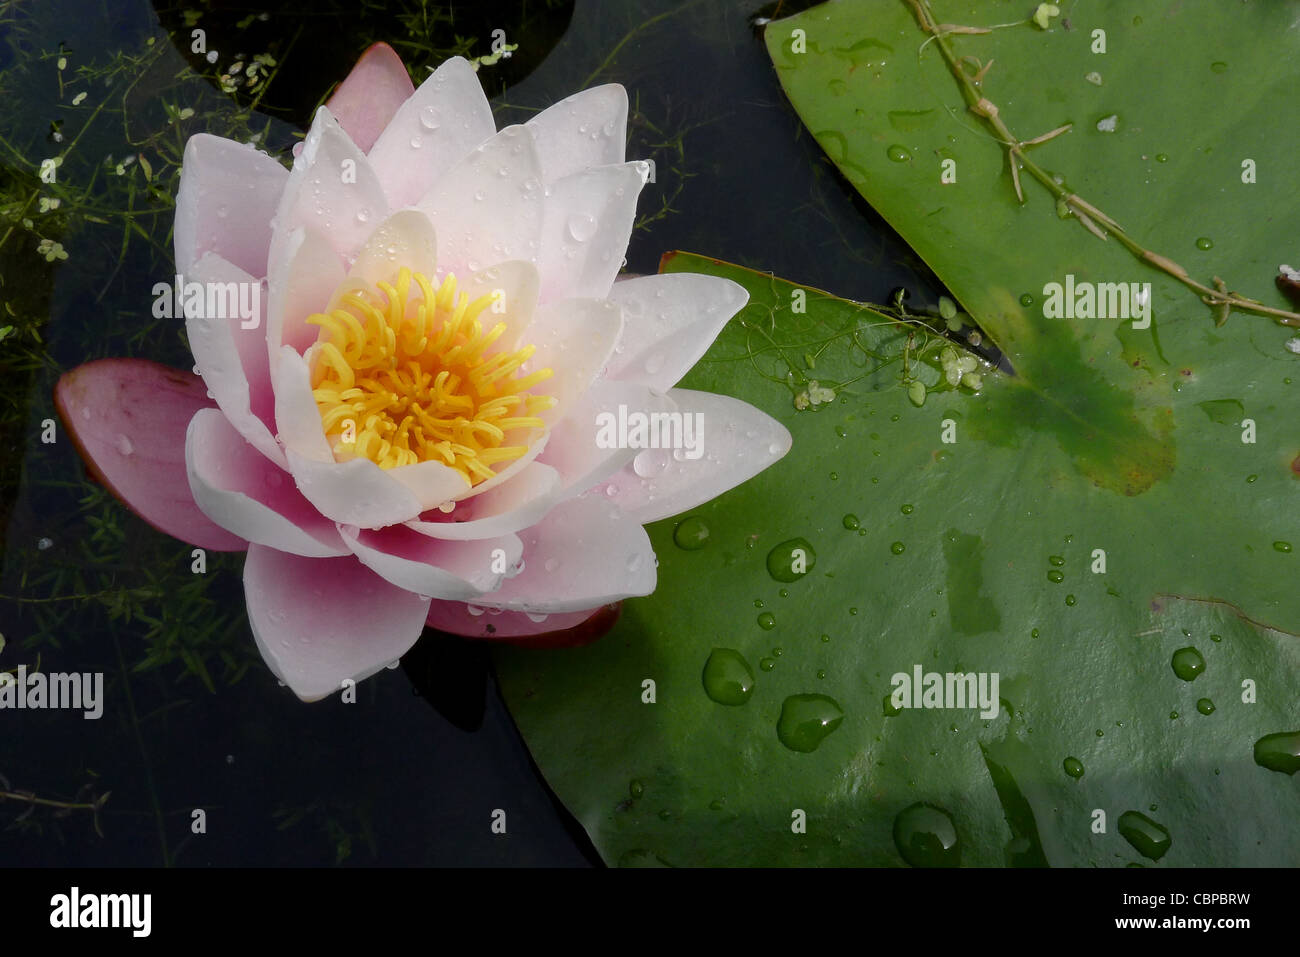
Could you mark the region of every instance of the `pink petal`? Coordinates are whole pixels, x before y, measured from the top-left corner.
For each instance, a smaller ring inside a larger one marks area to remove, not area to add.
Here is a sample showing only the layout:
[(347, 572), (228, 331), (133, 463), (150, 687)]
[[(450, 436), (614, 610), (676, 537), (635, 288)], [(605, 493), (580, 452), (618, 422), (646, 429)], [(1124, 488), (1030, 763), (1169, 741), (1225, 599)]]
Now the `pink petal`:
[(203, 133), (192, 136), (186, 144), (176, 202), (174, 241), (177, 271), (183, 274), (206, 252), (214, 252), (255, 277), (265, 277), (272, 231), (270, 222), (290, 174), (275, 160), (251, 146)]
[(730, 318), (742, 309), (748, 301), (748, 292), (738, 284), (723, 278), (685, 273), (673, 273), (632, 278), (615, 282), (609, 294), (611, 300), (620, 304), (624, 317), (624, 332), (620, 339), (618, 352), (605, 373), (609, 378), (636, 381), (663, 392), (673, 387), (704, 354)]
[(350, 553), (333, 523), (321, 516), (294, 486), (290, 476), (247, 443), (218, 410), (202, 409), (191, 419), (186, 438), (186, 456), (190, 489), (201, 510), (218, 525), (251, 542), (307, 557), (343, 556)]
[(647, 523), (685, 512), (744, 482), (785, 456), (793, 442), (787, 429), (770, 416), (740, 400), (722, 395), (673, 388), (668, 394), (683, 415), (701, 415), (697, 458), (689, 458), (690, 450), (643, 449), (633, 462), (611, 478), (606, 494), (625, 515), (640, 523)]
[(620, 84), (608, 84), (588, 89), (559, 101), (544, 110), (525, 124), (533, 134), (541, 160), (544, 183), (549, 184), (562, 177), (590, 167), (623, 163), (625, 157), (626, 127), (628, 100), (626, 90)]
[(243, 288), (256, 287), (259, 304), (255, 327), (243, 328), (244, 322), (237, 314), (227, 317), (186, 314), (185, 318), (187, 338), (203, 381), (225, 415), (245, 439), (282, 468), (286, 466), (284, 454), (274, 438), (274, 395), (271, 387), (266, 342), (265, 297), (261, 282), (214, 253), (206, 253), (191, 269), (189, 279), (200, 283), (227, 284), (234, 283)]
[(370, 160), (386, 191), (392, 209), (415, 204), (447, 171), (496, 132), (491, 110), (475, 72), (464, 58), (452, 57), (439, 66), (401, 106), (369, 151)]
[(350, 137), (362, 151), (368, 152), (402, 105), (414, 92), (414, 86), (400, 56), (386, 43), (376, 42), (366, 50), (326, 104)]
[(250, 625), (260, 650), (270, 669), (303, 700), (316, 700), (342, 689), (344, 680), (360, 681), (399, 659), (420, 638), (430, 601), (385, 582), (352, 558), (305, 558), (250, 544), (244, 571), (245, 598)]
[(516, 568), (523, 546), (517, 537), (510, 535), (467, 542), (440, 540), (423, 535), (402, 524), (381, 529), (363, 530), (345, 526), (340, 529), (344, 541), (362, 563), (388, 582), (416, 594), (454, 600), (471, 600), (497, 588), (507, 572)]
[(511, 126), (488, 139), (440, 177), (415, 206), (428, 214), (438, 234), (440, 271), (458, 273), (473, 272), (509, 259), (534, 259), (540, 242), (544, 201), (540, 167), (530, 134), (524, 126)]
[(624, 164), (591, 168), (562, 178), (550, 186), (546, 200), (538, 267), (543, 280), (541, 301), (545, 303), (564, 298), (605, 298), (622, 264), (631, 235), (638, 196), (648, 175), (648, 165), (639, 161)]
[(435, 599), (431, 603), (427, 619), (428, 626), (447, 633), (539, 649), (580, 646), (594, 642), (608, 632), (618, 618), (621, 607), (618, 603), (563, 614), (537, 615), (492, 609), (486, 610), (462, 602), (440, 601)]
[(601, 497), (587, 496), (556, 505), (542, 521), (519, 534), (524, 544), (524, 571), (504, 581), (498, 589), (474, 604), (486, 607), (545, 614), (572, 612), (652, 592), (656, 581), (655, 555), (642, 525), (625, 517)]
[(246, 548), (246, 542), (216, 525), (199, 510), (189, 490), (184, 454), (186, 427), (198, 410), (213, 407), (201, 378), (150, 361), (135, 359), (105, 359), (82, 365), (61, 376), (54, 393), (56, 407), (90, 474), (151, 526), (185, 542), (214, 551), (238, 551)]

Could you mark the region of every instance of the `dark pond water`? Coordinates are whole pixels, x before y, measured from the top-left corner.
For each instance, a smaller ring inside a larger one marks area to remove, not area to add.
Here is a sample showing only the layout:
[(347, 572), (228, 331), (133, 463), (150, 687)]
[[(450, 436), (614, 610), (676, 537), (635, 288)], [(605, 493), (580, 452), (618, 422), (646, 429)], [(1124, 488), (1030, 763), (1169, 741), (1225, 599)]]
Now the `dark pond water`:
[[(149, 289), (171, 277), (171, 202), (185, 137), (206, 130), (286, 151), (303, 132), (313, 109), (371, 40), (391, 42), (422, 75), (449, 53), (486, 54), (495, 28), (519, 48), (510, 59), (481, 71), (502, 127), (590, 84), (622, 82), (633, 103), (628, 156), (655, 159), (657, 181), (644, 191), (626, 268), (654, 273), (663, 252), (681, 248), (773, 272), (853, 298), (881, 301), (899, 284), (931, 303), (938, 290), (904, 246), (844, 185), (785, 101), (752, 20), (775, 10), (732, 0), (435, 5), (417, 0), (252, 7), (220, 2), (152, 6), (141, 0), (36, 0), (0, 6), (0, 327), (11, 326), (0, 346), (0, 518), (4, 536), (0, 588), (0, 667), (105, 673), (104, 716), (95, 722), (68, 711), (6, 711), (0, 725), (0, 861), (29, 865), (582, 865), (600, 862), (539, 777), (495, 691), (486, 654), (476, 646), (425, 638), (402, 666), (362, 683), (355, 706), (332, 700), (305, 706), (279, 686), (258, 657), (244, 616), (240, 555), (210, 555), (206, 575), (191, 575), (188, 547), (154, 531), (88, 480), (70, 441), (41, 441), (58, 375), (93, 358), (134, 355), (189, 368), (180, 323), (151, 317)], [(218, 79), (238, 57), (275, 75), (268, 83)], [(489, 814), (510, 807), (509, 835), (490, 833)], [(63, 155), (54, 185), (40, 181), (41, 161)], [(203, 29), (216, 63), (192, 49), (194, 29)], [(193, 811), (206, 810), (207, 834), (191, 834)]]

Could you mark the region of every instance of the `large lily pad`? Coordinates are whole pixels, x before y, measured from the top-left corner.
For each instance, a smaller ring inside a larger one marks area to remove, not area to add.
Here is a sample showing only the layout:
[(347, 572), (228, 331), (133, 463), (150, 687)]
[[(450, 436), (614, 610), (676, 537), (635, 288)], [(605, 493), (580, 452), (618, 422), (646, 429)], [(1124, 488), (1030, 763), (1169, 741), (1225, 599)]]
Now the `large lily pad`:
[[(629, 602), (610, 636), (582, 650), (501, 652), (498, 664), (505, 695), (543, 771), (611, 864), (923, 863), (1183, 866), (1293, 863), (1300, 855), (1300, 794), (1293, 776), (1256, 764), (1256, 741), (1300, 726), (1295, 690), (1300, 669), (1300, 487), (1294, 358), (1272, 320), (1235, 311), (1223, 328), (1185, 286), (1058, 215), (1047, 192), (1025, 181), (1026, 205), (1017, 202), (1002, 149), (971, 114), (947, 65), (919, 28), (910, 2), (828, 3), (768, 27), (768, 45), (789, 96), (832, 159), (934, 269), (1009, 359), (1017, 375), (987, 375), (980, 395), (940, 390), (915, 409), (897, 380), (906, 332), (873, 311), (809, 289), (802, 313), (795, 285), (710, 260), (677, 255), (666, 268), (714, 272), (744, 283), (752, 298), (683, 385), (735, 395), (782, 419), (795, 437), (792, 454), (769, 471), (692, 513), (688, 536), (652, 527), (661, 575), (654, 596)], [(1269, 286), (1277, 263), (1294, 257), (1297, 206), (1293, 142), (1278, 133), (1274, 112), (1300, 73), (1295, 4), (1104, 3), (1047, 32), (1028, 24), (947, 38), (958, 55), (996, 61), (981, 86), (1020, 138), (1076, 124), (1033, 154), (1146, 247), (1178, 260), (1203, 284), (1217, 275), (1275, 308), (1287, 305)], [(1112, 319), (1045, 319), (1042, 288), (1070, 273), (1083, 282), (1152, 282), (1152, 328)], [(966, 708), (891, 711), (891, 676), (922, 671), (998, 674), (1001, 707), (992, 719)], [(706, 695), (703, 670), (715, 648), (744, 656), (755, 678), (745, 704), (721, 704)], [(1016, 21), (1026, 14), (1017, 3), (935, 4), (938, 22), (975, 26)], [(816, 552), (807, 574), (785, 583), (768, 572), (769, 553), (798, 537)], [(836, 389), (835, 399), (798, 411), (791, 397), (812, 377)], [(795, 720), (799, 708), (835, 727), (819, 741)], [(943, 158), (958, 159), (956, 184), (940, 184)], [(1242, 183), (1242, 159), (1254, 159), (1260, 182)], [(1107, 30), (1107, 53), (1091, 53), (1093, 29)], [(644, 702), (644, 680), (655, 681), (655, 703)]]

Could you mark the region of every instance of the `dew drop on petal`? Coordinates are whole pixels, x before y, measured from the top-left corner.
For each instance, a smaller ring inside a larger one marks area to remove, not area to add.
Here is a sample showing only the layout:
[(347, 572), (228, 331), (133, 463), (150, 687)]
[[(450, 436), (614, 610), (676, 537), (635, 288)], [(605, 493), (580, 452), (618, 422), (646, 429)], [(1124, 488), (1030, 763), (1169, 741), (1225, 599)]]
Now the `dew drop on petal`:
[(571, 215), (568, 220), (567, 229), (570, 236), (574, 241), (581, 243), (587, 241), (596, 233), (596, 220), (591, 216), (579, 213)]

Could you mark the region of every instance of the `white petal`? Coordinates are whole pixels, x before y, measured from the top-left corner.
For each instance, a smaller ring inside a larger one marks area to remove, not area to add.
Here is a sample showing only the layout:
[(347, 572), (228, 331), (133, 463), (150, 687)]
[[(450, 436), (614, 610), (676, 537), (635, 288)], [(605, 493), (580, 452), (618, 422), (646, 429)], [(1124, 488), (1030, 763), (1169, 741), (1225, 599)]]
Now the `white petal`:
[(212, 252), (205, 254), (191, 266), (188, 281), (207, 283), (236, 283), (249, 290), (256, 288), (259, 304), (256, 327), (244, 330), (242, 318), (199, 315), (185, 317), (187, 339), (208, 391), (240, 434), (263, 454), (283, 468), (286, 464), (283, 452), (275, 441), (267, 422), (273, 422), (273, 397), (265, 347), (265, 301), (261, 281)]
[(399, 109), (370, 152), (370, 162), (387, 192), (390, 205), (394, 208), (414, 204), (457, 162), (496, 132), (490, 106), (475, 72), (464, 58), (454, 57), (440, 65)]
[(445, 515), (435, 511), (423, 517), (428, 520), (407, 522), (407, 526), (420, 534), (440, 539), (464, 541), (484, 539), (513, 533), (537, 523), (560, 499), (563, 491), (559, 473), (555, 469), (534, 461), (529, 463), (508, 481), (501, 483), (481, 495), (463, 500), (452, 512)]
[(180, 184), (177, 192), (174, 236), (177, 271), (183, 274), (206, 252), (213, 251), (256, 278), (267, 275), (268, 252), (272, 235), (271, 219), (290, 174), (276, 160), (246, 144), (202, 133), (191, 136), (185, 147)]
[(522, 542), (514, 535), (465, 542), (442, 540), (425, 536), (402, 524), (369, 532), (346, 526), (339, 529), (344, 540), (362, 563), (390, 583), (416, 594), (448, 600), (473, 600), (496, 588), (505, 577), (506, 570), (516, 567), (522, 551)]
[(431, 601), (391, 585), (351, 558), (303, 558), (254, 544), (249, 546), (244, 572), (246, 604), (250, 625), (258, 646), (270, 669), (303, 700), (316, 700), (342, 689), (344, 680), (360, 681), (400, 658), (419, 639)]
[(606, 84), (577, 93), (548, 107), (525, 124), (533, 134), (541, 161), (544, 183), (550, 183), (562, 177), (589, 167), (623, 163), (625, 153), (628, 101), (625, 89), (620, 84)]
[(549, 187), (543, 224), (539, 268), (542, 278), (542, 302), (572, 297), (606, 298), (622, 264), (634, 223), (637, 198), (648, 174), (648, 164), (638, 161), (624, 164), (591, 168), (562, 178)]
[(199, 508), (214, 522), (246, 540), (292, 554), (313, 557), (341, 556), (350, 553), (332, 522), (323, 518), (293, 486), (290, 476), (250, 446), (217, 409), (201, 409), (190, 422), (186, 437), (186, 460), (190, 489)]
[(536, 347), (536, 351), (520, 370), (526, 375), (540, 369), (552, 368), (554, 375), (534, 388), (535, 393), (548, 394), (557, 400), (557, 406), (538, 415), (549, 424), (557, 423), (565, 417), (573, 405), (591, 386), (612, 355), (623, 326), (621, 309), (607, 300), (587, 299), (572, 299), (541, 305), (526, 333), (525, 340)]
[(676, 408), (671, 399), (638, 383), (610, 381), (600, 377), (552, 431), (545, 451), (538, 457), (539, 461), (555, 467), (560, 473), (565, 494), (582, 492), (605, 480), (632, 461), (638, 450), (620, 445), (604, 446), (600, 444), (601, 415), (613, 416), (617, 422), (621, 406), (626, 414), (637, 413), (648, 415), (673, 412)]
[(326, 107), (320, 107), (305, 140), (302, 152), (296, 159), (277, 210), (270, 259), (273, 263), (280, 260), (279, 249), (296, 229), (309, 228), (319, 231), (343, 260), (347, 261), (357, 252), (373, 228), (387, 216), (389, 207), (380, 182), (366, 157), (351, 140)]
[(347, 278), (372, 287), (379, 281), (393, 283), (401, 267), (433, 277), (437, 264), (437, 238), (432, 224), (423, 212), (412, 209), (402, 209), (394, 213), (374, 230), (367, 239), (347, 274)]
[(792, 444), (790, 433), (773, 418), (740, 400), (710, 393), (673, 389), (668, 393), (683, 414), (700, 414), (703, 427), (699, 458), (689, 459), (684, 451), (646, 450), (610, 480), (615, 492), (611, 499), (626, 515), (644, 524), (685, 512), (746, 481), (783, 457)]
[(277, 438), (286, 450), (306, 459), (323, 463), (334, 461), (332, 449), (324, 433), (322, 417), (312, 393), (308, 362), (290, 346), (280, 348), (278, 357), (273, 357), (273, 374)]
[(736, 282), (718, 277), (686, 273), (671, 273), (620, 280), (614, 283), (608, 297), (623, 308), (624, 331), (606, 374), (609, 378), (636, 381), (661, 391), (671, 388), (702, 357), (729, 319), (742, 309), (748, 301), (748, 292)]
[(442, 176), (416, 205), (428, 214), (438, 233), (440, 270), (463, 275), (509, 259), (534, 259), (541, 238), (544, 192), (541, 183), (539, 162), (529, 133), (524, 126), (511, 126), (489, 138)]
[(341, 260), (331, 245), (316, 231), (299, 229), (290, 234), (283, 245), (278, 247), (269, 280), (266, 340), (270, 366), (275, 369), (282, 346), (290, 346), (299, 353), (305, 352), (317, 339), (321, 327), (305, 322), (309, 316), (325, 309), (333, 292), (345, 275)]
[(585, 497), (565, 502), (553, 509), (541, 522), (522, 532), (524, 570), (479, 602), (482, 606), (540, 613), (558, 613), (587, 609), (628, 597), (650, 594), (656, 582), (655, 558), (647, 535), (639, 523), (619, 514), (609, 503), (598, 497)]

